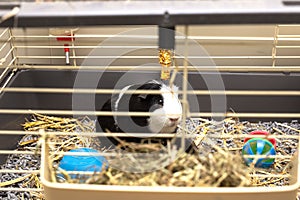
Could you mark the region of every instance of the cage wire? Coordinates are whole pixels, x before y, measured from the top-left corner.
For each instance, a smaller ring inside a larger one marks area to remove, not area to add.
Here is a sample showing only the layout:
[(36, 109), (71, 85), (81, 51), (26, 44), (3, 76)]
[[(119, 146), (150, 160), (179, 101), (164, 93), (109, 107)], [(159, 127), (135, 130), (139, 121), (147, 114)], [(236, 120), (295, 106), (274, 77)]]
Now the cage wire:
[[(186, 52), (184, 56), (175, 55), (174, 59), (180, 63), (172, 68), (184, 76), (182, 88), (179, 92), (182, 96), (183, 112), (183, 122), (179, 127), (177, 137), (192, 137), (197, 145), (204, 145), (208, 135), (215, 140), (217, 145), (211, 150), (216, 154), (209, 154), (208, 159), (191, 156), (184, 156), (179, 158), (167, 167), (178, 170), (177, 179), (170, 172), (155, 171), (151, 178), (145, 178), (147, 174), (133, 175), (125, 174), (129, 180), (119, 178), (107, 179), (108, 173), (117, 174), (117, 169), (109, 169), (106, 173), (95, 174), (86, 182), (99, 184), (150, 185), (201, 186), (221, 186), (221, 181), (218, 173), (214, 183), (207, 181), (207, 177), (216, 177), (214, 171), (204, 171), (201, 167), (211, 168), (231, 164), (227, 160), (233, 163), (243, 163), (231, 169), (238, 171), (241, 177), (236, 186), (274, 186), (278, 187), (290, 184), (290, 169), (298, 147), (300, 127), (298, 120), (289, 119), (300, 119), (300, 113), (286, 112), (282, 113), (250, 112), (241, 112), (213, 113), (214, 116), (226, 117), (222, 122), (218, 123), (211, 119), (212, 112), (189, 112), (187, 95), (262, 96), (276, 97), (280, 96), (299, 97), (299, 90), (210, 90), (188, 90), (187, 85), (189, 72), (200, 70), (204, 72), (230, 72), (243, 73), (247, 72), (268, 73), (282, 72), (287, 73), (299, 73), (300, 69), (298, 62), (300, 58), (296, 50), (300, 48), (298, 44), (300, 40), (300, 25), (277, 25), (265, 27), (269, 30), (274, 29), (274, 34), (257, 36), (246, 33), (239, 35), (238, 32), (225, 31), (224, 35), (210, 35), (212, 29), (205, 27), (201, 35), (195, 34), (197, 27), (180, 27), (185, 32), (185, 36), (176, 36), (176, 41), (184, 43)], [(95, 143), (95, 121), (86, 116), (100, 115), (141, 116), (149, 115), (149, 113), (127, 112), (114, 113), (99, 111), (52, 109), (45, 105), (45, 109), (23, 108), (17, 106), (13, 108), (1, 107), (0, 114), (10, 116), (20, 115), (23, 119), (7, 130), (4, 125), (0, 131), (1, 137), (16, 136), (20, 138), (15, 149), (1, 147), (0, 154), (9, 156), (1, 166), (0, 195), (2, 199), (44, 199), (43, 186), (40, 180), (41, 151), (40, 146), (43, 140), (47, 147), (48, 165), (46, 169), (50, 171), (51, 181), (57, 182), (56, 173), (63, 173), (56, 171), (55, 167), (63, 155), (67, 155), (69, 150), (78, 147), (90, 147), (101, 148), (101, 144)], [(86, 55), (91, 50), (97, 48), (112, 50), (119, 48), (135, 48), (130, 44), (117, 44), (109, 46), (99, 46), (95, 44), (107, 38), (117, 37), (114, 32), (120, 31), (113, 28), (103, 32), (95, 27), (81, 28), (76, 34), (63, 37), (70, 38), (76, 38), (69, 41), (70, 55), (70, 65), (64, 65), (65, 57), (62, 52), (65, 46), (57, 41), (57, 36), (50, 34), (48, 29), (3, 29), (0, 35), (1, 41), (0, 56), (1, 73), (0, 78), (2, 85), (0, 92), (2, 97), (6, 94), (45, 94), (49, 95), (70, 94), (118, 94), (121, 90), (115, 89), (75, 88), (71, 87), (51, 87), (52, 83), (42, 85), (38, 87), (22, 85), (13, 86), (13, 82), (17, 73), (27, 70), (62, 70), (77, 71), (84, 59), (120, 58), (127, 63), (123, 65), (118, 62), (109, 66), (102, 66), (96, 65), (84, 66), (84, 70), (105, 70), (113, 72), (131, 70), (137, 70), (129, 61), (143, 59), (158, 60), (157, 54), (157, 46), (150, 42), (137, 46), (151, 55), (134, 54), (118, 56), (112, 55)], [(248, 133), (257, 129), (261, 129), (271, 132), (271, 137), (277, 140), (277, 151), (275, 165), (268, 170), (257, 169), (252, 166), (243, 168), (244, 164), (239, 158), (244, 138), (249, 137)], [(198, 68), (189, 64), (189, 59), (202, 59), (206, 56), (189, 55), (188, 40), (195, 40), (217, 54), (210, 53), (209, 57), (216, 62), (216, 66), (202, 66)], [(188, 169), (181, 166), (187, 163), (206, 176), (202, 179), (194, 171), (189, 175), (193, 178), (182, 181), (180, 177), (189, 176)], [(151, 66), (147, 65), (137, 69), (144, 71), (161, 71), (160, 66)], [(274, 121), (262, 122), (250, 122), (242, 118), (270, 118)], [(137, 34), (138, 39), (157, 41), (157, 36), (151, 35), (145, 36)], [(109, 156), (118, 156), (117, 152), (103, 150), (100, 155)], [(148, 146), (139, 147), (132, 144), (127, 144), (133, 149), (150, 151)], [(80, 180), (72, 180), (67, 173), (66, 181), (79, 184)], [(158, 145), (150, 148), (158, 149), (165, 148), (171, 156), (170, 149)], [(239, 52), (242, 45), (245, 49), (249, 48), (245, 55)], [(114, 136), (120, 137), (129, 135), (115, 132)], [(139, 91), (143, 93), (157, 94), (157, 91)], [(227, 49), (233, 49), (237, 55), (232, 55)], [(275, 121), (279, 118), (284, 118), (288, 121)], [(173, 134), (162, 134), (162, 137), (169, 137)], [(262, 47), (262, 52), (256, 51), (257, 47)], [(194, 177), (198, 177), (198, 181), (191, 182)], [(233, 30), (242, 30), (237, 25)], [(74, 114), (82, 118), (71, 118)], [(111, 136), (109, 132), (101, 136)], [(121, 38), (126, 39), (126, 35), (120, 35)], [(129, 89), (126, 93), (135, 93)], [(90, 34), (93, 30), (98, 34)], [(228, 183), (235, 182), (231, 178)], [(271, 52), (270, 56), (264, 53)], [(133, 178), (137, 180), (132, 183)]]

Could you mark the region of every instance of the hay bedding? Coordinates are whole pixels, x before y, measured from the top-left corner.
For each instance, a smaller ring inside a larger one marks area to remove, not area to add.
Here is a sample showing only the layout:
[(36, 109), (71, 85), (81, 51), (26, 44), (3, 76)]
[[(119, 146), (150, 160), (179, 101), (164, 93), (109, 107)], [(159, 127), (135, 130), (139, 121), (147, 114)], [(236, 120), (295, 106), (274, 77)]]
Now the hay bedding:
[[(299, 135), (300, 129), (300, 125), (296, 120), (290, 123), (266, 122), (252, 123), (229, 118), (220, 123), (216, 123), (206, 119), (192, 119), (187, 122), (187, 132), (190, 134), (196, 134), (195, 140), (201, 152), (209, 152), (199, 156), (182, 153), (175, 159), (173, 150), (164, 146), (157, 145), (123, 143), (127, 148), (131, 148), (131, 151), (142, 152), (148, 151), (152, 152), (160, 149), (160, 154), (163, 150), (167, 156), (166, 163), (161, 169), (151, 172), (151, 167), (143, 173), (130, 173), (117, 168), (109, 168), (85, 180), (86, 183), (93, 184), (124, 185), (167, 186), (188, 186), (192, 187), (197, 186), (214, 186), (218, 187), (227, 186), (280, 186), (289, 184), (289, 172), (292, 166), (289, 159), (276, 158), (274, 165), (268, 169), (259, 169), (252, 166), (248, 167), (244, 165), (240, 153), (244, 137), (236, 137), (257, 130), (264, 130), (268, 131), (273, 135)], [(30, 131), (35, 131), (42, 128), (46, 131), (79, 132), (93, 132), (95, 127), (94, 122), (88, 118), (78, 119), (51, 117), (37, 114), (23, 124), (25, 130)], [(95, 138), (63, 135), (49, 138), (51, 151), (50, 158), (52, 162), (53, 181), (55, 181), (55, 175), (58, 161), (63, 157), (55, 153), (81, 147), (91, 147), (99, 149), (101, 147)], [(23, 174), (5, 173), (0, 176), (1, 187), (38, 188), (43, 189), (37, 174)], [(13, 169), (36, 170), (40, 168), (40, 155), (10, 155), (1, 169)], [(277, 141), (277, 155), (293, 155), (297, 148), (298, 139), (283, 138)], [(0, 193), (1, 199), (44, 199), (42, 192), (22, 192), (6, 191)], [(36, 136), (28, 135), (21, 140), (17, 150), (29, 150), (35, 152), (37, 151), (38, 138)], [(142, 163), (132, 160), (132, 166), (147, 166)], [(68, 179), (68, 174), (66, 180), (73, 183), (83, 182), (79, 179)], [(117, 156), (124, 156), (114, 150)], [(220, 138), (215, 138), (210, 136), (217, 136)], [(169, 162), (169, 158), (174, 162)]]

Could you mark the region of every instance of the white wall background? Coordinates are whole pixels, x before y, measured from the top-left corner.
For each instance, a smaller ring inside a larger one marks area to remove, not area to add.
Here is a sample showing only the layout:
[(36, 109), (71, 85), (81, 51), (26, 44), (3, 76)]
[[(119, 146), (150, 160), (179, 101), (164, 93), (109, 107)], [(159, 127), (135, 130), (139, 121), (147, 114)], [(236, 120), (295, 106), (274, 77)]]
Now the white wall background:
[[(266, 58), (253, 58), (249, 57), (240, 59), (231, 57), (229, 58), (219, 58), (213, 59), (217, 66), (233, 66), (261, 65), (268, 66), (272, 65), (272, 59), (271, 59), (274, 37), (275, 25), (237, 25), (215, 26), (189, 26), (189, 36), (196, 37), (198, 44), (202, 46), (207, 51), (209, 56), (269, 56)], [(58, 42), (55, 37), (50, 37), (49, 29), (43, 28), (29, 28), (25, 29), (13, 29), (14, 41), (14, 45), (16, 46), (18, 59), (19, 64), (40, 65), (64, 65), (65, 61), (63, 47), (63, 42)], [(86, 56), (90, 54), (94, 47), (101, 45), (101, 42), (106, 41), (106, 45), (116, 45), (121, 47), (141, 45), (152, 46), (157, 46), (157, 38), (118, 38), (119, 35), (126, 35), (125, 31), (130, 31), (129, 34), (141, 33), (141, 31), (133, 31), (140, 27), (123, 27), (80, 27), (75, 36), (78, 36), (73, 43), (77, 47), (83, 47), (75, 49), (76, 56), (79, 56), (76, 60), (77, 64), (81, 65), (84, 60), (80, 56)], [(129, 66), (141, 65), (145, 63), (157, 63), (157, 48), (150, 49), (141, 49), (129, 52), (127, 55), (136, 56), (152, 56), (153, 58), (117, 59), (111, 65), (131, 65)], [(97, 50), (97, 56), (118, 56), (122, 50), (114, 48)], [(290, 55), (297, 56), (300, 54), (300, 48), (290, 48), (286, 49), (277, 49), (277, 55), (282, 56)], [(299, 65), (300, 59), (296, 58), (290, 59), (277, 59), (276, 65), (288, 66), (293, 65)], [(300, 35), (300, 27), (281, 27), (279, 34)], [(279, 39), (278, 45), (291, 45), (296, 46), (300, 44), (300, 41), (285, 41)], [(157, 36), (157, 27), (151, 27), (148, 32), (143, 30), (142, 33), (148, 36)], [(189, 45), (189, 55), (196, 56), (202, 55), (196, 51), (194, 45)], [(96, 59), (88, 63), (97, 66), (102, 64), (101, 59)], [(176, 48), (182, 48), (184, 40), (176, 40)], [(176, 30), (183, 33), (185, 28), (179, 25)], [(115, 37), (107, 44), (107, 36)], [(177, 64), (183, 64), (179, 59)], [(28, 49), (23, 47), (28, 45)]]

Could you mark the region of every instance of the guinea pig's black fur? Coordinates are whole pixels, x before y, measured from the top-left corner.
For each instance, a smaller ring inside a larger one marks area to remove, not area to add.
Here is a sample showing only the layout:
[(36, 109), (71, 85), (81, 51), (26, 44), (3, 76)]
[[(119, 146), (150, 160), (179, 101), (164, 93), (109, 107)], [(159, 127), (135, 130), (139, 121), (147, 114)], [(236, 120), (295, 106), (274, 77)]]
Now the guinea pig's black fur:
[[(163, 106), (163, 99), (161, 95), (157, 94), (153, 95), (145, 94), (123, 94), (120, 99), (120, 94), (111, 96), (113, 97), (107, 101), (102, 107), (101, 111), (109, 111), (142, 112), (149, 112), (152, 105), (157, 104)], [(117, 121), (126, 120), (127, 116), (123, 117), (119, 116), (118, 117), (110, 116), (98, 116), (98, 121), (103, 131), (118, 132), (125, 132), (119, 126)], [(161, 86), (160, 84), (152, 83), (148, 83), (141, 85), (133, 85), (127, 88), (133, 90), (135, 89), (138, 90), (160, 90)], [(138, 116), (129, 116), (139, 127), (146, 127), (148, 124), (147, 120), (148, 116), (136, 117)], [(129, 131), (136, 132), (146, 132), (146, 129), (143, 128), (138, 130), (136, 129), (130, 129), (130, 127), (125, 127), (131, 130)], [(114, 107), (117, 102), (117, 110), (116, 111)]]

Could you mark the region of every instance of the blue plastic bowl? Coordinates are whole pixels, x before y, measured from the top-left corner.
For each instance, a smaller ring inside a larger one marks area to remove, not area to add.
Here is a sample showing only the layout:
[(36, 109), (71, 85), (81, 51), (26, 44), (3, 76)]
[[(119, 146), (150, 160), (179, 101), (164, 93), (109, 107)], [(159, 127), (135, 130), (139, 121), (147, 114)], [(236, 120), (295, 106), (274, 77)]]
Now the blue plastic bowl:
[[(64, 155), (62, 159), (59, 164), (59, 168), (68, 172), (68, 171), (89, 172), (100, 172), (102, 169), (104, 163), (107, 168), (108, 164), (108, 163), (106, 159), (102, 156), (98, 155), (97, 156), (93, 155)], [(68, 151), (71, 152), (84, 152), (88, 153), (89, 152), (94, 153), (98, 153), (98, 151), (94, 149), (88, 148), (77, 148), (79, 149), (75, 149)], [(70, 174), (71, 179), (72, 178), (82, 178), (87, 176), (85, 175), (78, 175), (81, 177), (77, 177), (79, 176), (75, 174)], [(60, 179), (64, 179), (63, 175), (62, 174), (58, 174), (58, 178)]]

